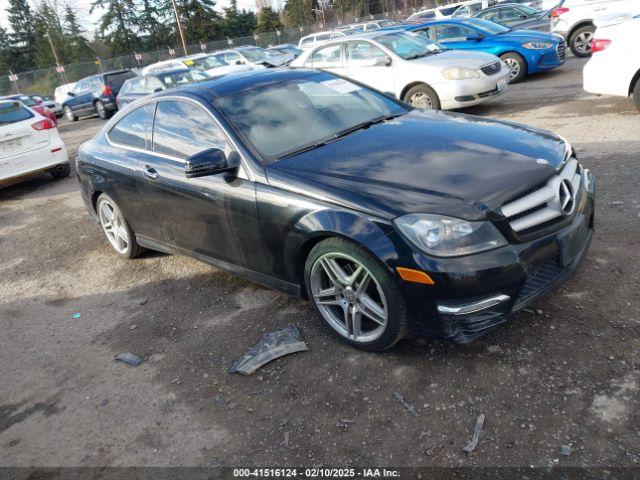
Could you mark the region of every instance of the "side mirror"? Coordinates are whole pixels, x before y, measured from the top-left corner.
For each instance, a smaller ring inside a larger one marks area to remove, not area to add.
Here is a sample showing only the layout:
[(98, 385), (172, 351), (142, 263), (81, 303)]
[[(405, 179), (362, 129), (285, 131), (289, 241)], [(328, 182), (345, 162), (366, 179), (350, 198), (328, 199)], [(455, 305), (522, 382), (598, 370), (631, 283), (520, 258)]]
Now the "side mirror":
[(376, 57), (376, 66), (390, 66), (392, 62), (391, 58), (385, 55), (384, 57)]
[(475, 33), (474, 34), (468, 35), (466, 38), (467, 41), (479, 41), (483, 39), (483, 36), (479, 34)]
[(71, 91), (70, 91), (66, 93), (68, 94), (66, 95), (73, 97), (75, 96), (75, 93)]
[(237, 65), (241, 65), (243, 62), (240, 60), (236, 60), (235, 64)]
[(211, 148), (195, 154), (187, 158), (185, 166), (185, 176), (188, 178), (193, 178), (214, 175), (234, 170), (237, 167), (229, 166), (226, 156), (223, 150), (218, 148)]
[(155, 93), (163, 91), (163, 88), (162, 87), (158, 87), (156, 88), (155, 88), (153, 92)]

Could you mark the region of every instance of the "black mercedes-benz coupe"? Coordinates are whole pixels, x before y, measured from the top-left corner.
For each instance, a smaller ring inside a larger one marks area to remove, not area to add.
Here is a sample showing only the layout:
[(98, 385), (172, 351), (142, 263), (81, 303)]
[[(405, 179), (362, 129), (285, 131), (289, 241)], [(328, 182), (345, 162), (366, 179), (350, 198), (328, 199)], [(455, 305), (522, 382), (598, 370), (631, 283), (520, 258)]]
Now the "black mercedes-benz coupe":
[(277, 289), (309, 298), (326, 325), (349, 344), (365, 350), (384, 350), (411, 333), (467, 343), (502, 322), (574, 273), (591, 240), (594, 220), (594, 186), (591, 173), (580, 165), (570, 144), (554, 134), (516, 124), (451, 113), (419, 111), (360, 84), (319, 71), (276, 69), (224, 77), (136, 101), (109, 121), (98, 135), (78, 149), (77, 166), (84, 201), (115, 251), (124, 257), (137, 257), (145, 248), (189, 255)]

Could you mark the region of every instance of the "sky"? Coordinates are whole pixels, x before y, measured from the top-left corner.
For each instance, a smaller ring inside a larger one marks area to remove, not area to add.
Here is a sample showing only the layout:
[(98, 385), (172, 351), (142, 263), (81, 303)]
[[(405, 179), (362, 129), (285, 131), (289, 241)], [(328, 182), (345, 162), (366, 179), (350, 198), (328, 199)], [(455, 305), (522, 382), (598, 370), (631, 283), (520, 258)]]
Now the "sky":
[[(90, 16), (89, 12), (91, 4), (94, 0), (68, 0), (68, 2), (62, 2), (72, 4), (77, 13), (82, 26), (87, 32), (89, 37), (92, 37), (97, 26), (101, 11), (95, 10)], [(8, 22), (6, 13), (6, 9), (8, 5), (8, 0), (0, 0), (0, 26), (8, 29)], [(239, 9), (246, 9), (255, 10), (255, 0), (238, 0), (238, 5)], [(221, 11), (223, 7), (230, 5), (230, 0), (216, 0), (216, 10)], [(271, 1), (276, 8), (281, 3), (277, 0)], [(32, 7), (34, 2), (30, 0)]]

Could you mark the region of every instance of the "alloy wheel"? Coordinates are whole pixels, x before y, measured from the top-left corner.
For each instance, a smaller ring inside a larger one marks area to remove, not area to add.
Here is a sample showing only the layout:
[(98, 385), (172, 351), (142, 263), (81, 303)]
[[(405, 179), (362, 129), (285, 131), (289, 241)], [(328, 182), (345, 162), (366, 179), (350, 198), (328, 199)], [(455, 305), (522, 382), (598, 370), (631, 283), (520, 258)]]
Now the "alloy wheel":
[(97, 103), (96, 101), (95, 107), (99, 117), (102, 118), (104, 118), (106, 113), (104, 105), (99, 101)]
[(414, 107), (421, 109), (433, 109), (433, 103), (431, 98), (425, 93), (421, 92), (417, 92), (411, 96), (408, 103)]
[(593, 32), (586, 31), (581, 33), (575, 38), (574, 45), (575, 50), (582, 54), (586, 55), (591, 52), (591, 42), (593, 38)]
[(311, 269), (310, 280), (311, 293), (315, 303), (326, 322), (338, 333), (349, 340), (360, 343), (372, 342), (382, 336), (387, 326), (388, 320), (388, 311), (386, 298), (380, 285), (373, 275), (364, 265), (354, 258), (342, 253), (327, 253), (318, 258)]
[(74, 115), (70, 107), (66, 106), (68, 107), (65, 107), (64, 112), (67, 119), (67, 120), (72, 121), (74, 120)]
[(521, 67), (519, 63), (516, 59), (512, 58), (507, 58), (503, 60), (509, 69), (510, 73), (510, 81), (511, 81), (520, 75)]
[(129, 233), (126, 224), (116, 208), (107, 200), (102, 200), (99, 206), (98, 211), (100, 223), (107, 238), (114, 249), (121, 254), (126, 254), (130, 243)]

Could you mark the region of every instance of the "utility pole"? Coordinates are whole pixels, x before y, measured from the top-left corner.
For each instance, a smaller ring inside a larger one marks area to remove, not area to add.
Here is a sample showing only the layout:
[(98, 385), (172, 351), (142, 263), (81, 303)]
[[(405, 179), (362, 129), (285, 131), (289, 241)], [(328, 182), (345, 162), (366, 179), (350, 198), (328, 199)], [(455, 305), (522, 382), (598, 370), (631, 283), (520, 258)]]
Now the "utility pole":
[(62, 80), (65, 84), (69, 83), (63, 68), (62, 67), (60, 63), (50, 35), (48, 31), (44, 36), (48, 41), (49, 43), (55, 60), (58, 73), (60, 73)]
[(188, 55), (188, 52), (184, 34), (179, 16), (176, 0), (172, 0), (173, 7), (179, 32), (181, 39), (182, 44), (184, 51), (185, 56)]

